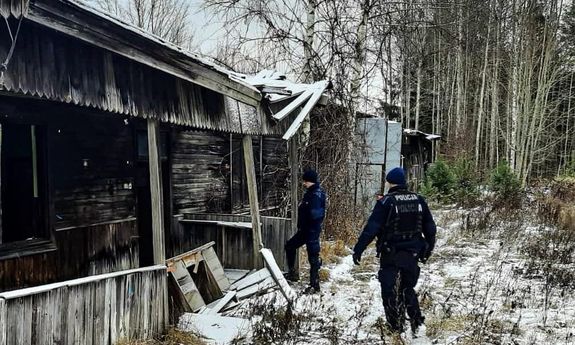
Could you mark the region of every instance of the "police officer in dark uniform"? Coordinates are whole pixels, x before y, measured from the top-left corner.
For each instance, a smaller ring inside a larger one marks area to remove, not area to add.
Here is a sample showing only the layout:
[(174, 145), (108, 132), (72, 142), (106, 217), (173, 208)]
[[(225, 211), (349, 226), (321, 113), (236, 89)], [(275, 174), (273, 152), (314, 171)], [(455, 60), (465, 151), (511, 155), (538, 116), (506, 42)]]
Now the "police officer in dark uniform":
[(392, 331), (401, 333), (403, 330), (406, 310), (414, 335), (424, 321), (414, 288), (418, 281), (420, 270), (418, 264), (418, 260), (424, 263), (432, 253), (435, 244), (436, 226), (427, 204), (421, 195), (407, 191), (405, 174), (402, 168), (394, 168), (386, 175), (386, 185), (389, 189), (388, 194), (378, 200), (367, 223), (354, 248), (353, 260), (356, 265), (360, 264), (361, 256), (366, 247), (377, 237), (377, 252), (380, 259), (380, 269), (378, 273), (378, 279), (381, 285), (382, 297), (387, 321)]
[(313, 170), (307, 170), (302, 176), (304, 186), (306, 191), (298, 208), (298, 232), (285, 243), (285, 248), (289, 270), (285, 276), (289, 281), (299, 281), (299, 276), (295, 270), (296, 250), (305, 244), (307, 249), (308, 259), (310, 266), (310, 286), (306, 289), (305, 293), (314, 293), (320, 291), (319, 278), (319, 270), (321, 266), (320, 249), (320, 236), (322, 223), (325, 215), (326, 198), (326, 194), (320, 186), (317, 173)]

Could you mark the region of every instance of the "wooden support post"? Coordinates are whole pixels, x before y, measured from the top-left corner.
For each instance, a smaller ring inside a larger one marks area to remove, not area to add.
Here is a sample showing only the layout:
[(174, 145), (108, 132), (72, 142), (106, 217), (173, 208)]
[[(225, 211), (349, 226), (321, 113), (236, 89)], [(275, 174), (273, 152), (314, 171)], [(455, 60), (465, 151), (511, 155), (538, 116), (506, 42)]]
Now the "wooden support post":
[(148, 119), (148, 142), (149, 164), (150, 182), (151, 204), (153, 251), (154, 264), (165, 264), (165, 238), (164, 225), (163, 198), (161, 168), (159, 125), (157, 120), (153, 119)]
[[(162, 179), (162, 171), (161, 166), (159, 124), (158, 120), (154, 119), (147, 119), (149, 168), (151, 201), (152, 230), (153, 250), (153, 254), (154, 264), (165, 265), (165, 256), (166, 252), (165, 247), (164, 213)], [(168, 320), (168, 284), (167, 279), (164, 279), (165, 284), (160, 297), (162, 300), (162, 314), (161, 319)], [(163, 326), (165, 330), (165, 325), (161, 325)]]
[[(299, 172), (298, 165), (299, 161), (298, 156), (298, 135), (294, 135), (289, 141), (289, 161), (291, 176), (290, 186), (291, 204), (291, 224), (292, 236), (298, 231), (297, 224), (298, 220), (298, 216), (297, 211), (299, 199), (298, 193), (299, 187)], [(295, 270), (299, 272), (299, 249), (296, 256)]]
[[(1, 162), (2, 142), (2, 126), (0, 123), (0, 191), (1, 189), (2, 184), (1, 182), (2, 178), (1, 173)], [(0, 245), (2, 242), (2, 211), (1, 194), (0, 197)]]
[(245, 168), (247, 183), (250, 206), (250, 210), (252, 222), (253, 242), (253, 251), (254, 267), (261, 267), (263, 263), (259, 254), (259, 250), (263, 247), (261, 231), (261, 227), (257, 185), (252, 142), (252, 137), (249, 135), (245, 135), (242, 139)]

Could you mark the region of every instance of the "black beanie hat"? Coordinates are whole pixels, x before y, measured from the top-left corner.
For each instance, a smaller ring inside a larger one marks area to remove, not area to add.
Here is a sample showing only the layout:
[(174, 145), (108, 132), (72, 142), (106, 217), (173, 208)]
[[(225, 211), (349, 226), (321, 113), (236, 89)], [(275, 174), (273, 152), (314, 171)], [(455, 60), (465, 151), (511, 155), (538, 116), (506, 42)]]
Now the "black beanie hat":
[(318, 183), (318, 175), (316, 171), (310, 169), (305, 171), (302, 176), (302, 180), (309, 182), (316, 183)]
[(404, 171), (401, 167), (397, 167), (391, 170), (390, 170), (386, 176), (386, 181), (392, 184), (399, 185), (404, 185), (406, 184), (406, 180)]

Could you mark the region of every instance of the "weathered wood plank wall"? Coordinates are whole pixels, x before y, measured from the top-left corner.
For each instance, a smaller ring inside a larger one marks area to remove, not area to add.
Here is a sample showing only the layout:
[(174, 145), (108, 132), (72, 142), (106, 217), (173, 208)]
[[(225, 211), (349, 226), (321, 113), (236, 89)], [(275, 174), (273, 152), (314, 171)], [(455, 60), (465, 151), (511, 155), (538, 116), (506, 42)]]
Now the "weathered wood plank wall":
[[(172, 175), (174, 214), (193, 213), (212, 213), (249, 212), (249, 205), (241, 137), (211, 132), (176, 130), (173, 135), (172, 146)], [(264, 213), (283, 216), (287, 211), (282, 212), (282, 208), (287, 208), (289, 174), (287, 154), (287, 144), (279, 137), (263, 137), (261, 143), (259, 136), (252, 139), (256, 170), (256, 178), (261, 198), (259, 207), (263, 210), (277, 208), (276, 212)]]
[(290, 180), (290, 171), (288, 161), (288, 144), (281, 137), (264, 136), (262, 140), (262, 160), (261, 185), (263, 189), (261, 200), (262, 209), (272, 209), (264, 212), (264, 215), (286, 217), (290, 207), (289, 202)]
[(31, 286), (96, 274), (105, 273), (139, 267), (138, 234), (135, 218), (129, 220), (105, 224), (56, 231), (54, 236), (58, 250), (36, 255), (25, 256), (0, 260), (0, 291)]
[(133, 184), (133, 151), (134, 145), (131, 125), (125, 125), (124, 118), (83, 111), (75, 107), (28, 101), (0, 96), (0, 108), (5, 116), (1, 120), (18, 123), (33, 123), (47, 132), (48, 162), (46, 169), (42, 174), (52, 176), (50, 184), (52, 205), (47, 206), (52, 221), (50, 232), (54, 248), (41, 254), (25, 255), (18, 253), (0, 258), (0, 291), (4, 291), (90, 275), (139, 267), (138, 229), (135, 214), (136, 199)]
[(229, 146), (228, 141), (229, 134), (209, 132), (176, 130), (173, 135), (172, 146), (172, 189), (175, 214), (185, 213), (222, 212), (229, 210), (229, 190), (228, 186), (229, 172)]
[[(193, 249), (211, 241), (216, 242), (215, 250), (225, 268), (248, 269), (253, 268), (253, 242), (251, 229), (222, 226), (214, 224), (194, 224), (179, 222), (180, 219), (208, 220), (214, 221), (237, 222), (251, 223), (251, 217), (246, 215), (206, 214), (187, 214), (183, 217), (175, 218), (170, 236), (173, 240), (173, 244), (169, 251), (169, 257), (174, 256)], [(271, 249), (279, 266), (287, 269), (284, 250), (285, 243), (293, 234), (290, 219), (274, 217), (261, 217), (262, 225), (262, 239), (265, 247)]]
[(164, 332), (167, 326), (167, 307), (165, 295), (167, 283), (165, 266), (154, 266), (145, 268), (74, 280), (33, 288), (14, 291), (0, 294), (0, 345), (16, 344), (45, 345), (71, 345), (75, 344), (112, 345), (123, 339), (145, 339)]
[(52, 141), (49, 146), (49, 166), (54, 179), (55, 225), (56, 229), (124, 219), (135, 216), (136, 197), (134, 191), (134, 173), (133, 169), (134, 151), (133, 129), (119, 117), (102, 118), (95, 116), (71, 116), (54, 116), (47, 125), (51, 134)]

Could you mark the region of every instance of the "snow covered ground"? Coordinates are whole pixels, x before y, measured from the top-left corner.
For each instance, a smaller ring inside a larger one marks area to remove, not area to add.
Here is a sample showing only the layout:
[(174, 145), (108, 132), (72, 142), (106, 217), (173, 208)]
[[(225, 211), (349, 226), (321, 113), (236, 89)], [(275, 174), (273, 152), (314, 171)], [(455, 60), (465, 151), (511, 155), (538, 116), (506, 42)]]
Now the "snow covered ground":
[[(571, 290), (557, 286), (545, 274), (536, 275), (529, 269), (523, 247), (540, 233), (549, 229), (528, 220), (529, 215), (522, 215), (508, 221), (493, 222), (488, 228), (482, 228), (469, 210), (446, 209), (434, 212), (438, 226), (438, 241), (434, 255), (426, 265), (422, 265), (422, 272), (417, 288), (426, 320), (426, 335), (413, 338), (408, 332), (400, 339), (392, 338), (386, 333), (379, 283), (376, 278), (378, 262), (372, 245), (364, 255), (361, 266), (355, 266), (350, 255), (323, 267), (329, 271), (329, 279), (322, 283), (322, 294), (302, 295), (298, 300), (294, 314), (287, 313), (282, 298), (277, 294), (268, 295), (255, 304), (248, 305), (230, 315), (251, 319), (252, 331), (236, 343), (315, 344), (575, 344), (575, 298)], [(300, 283), (294, 286), (300, 293), (305, 287), (305, 275)], [(308, 270), (304, 265), (302, 272)]]

